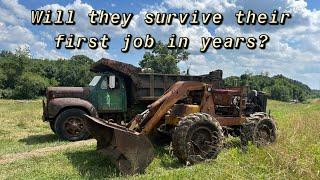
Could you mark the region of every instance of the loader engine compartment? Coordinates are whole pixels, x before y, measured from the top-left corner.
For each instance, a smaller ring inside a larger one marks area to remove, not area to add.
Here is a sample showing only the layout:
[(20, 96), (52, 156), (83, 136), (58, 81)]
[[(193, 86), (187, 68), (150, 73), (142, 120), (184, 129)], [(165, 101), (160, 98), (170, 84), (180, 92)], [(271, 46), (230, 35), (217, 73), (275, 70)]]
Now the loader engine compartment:
[[(241, 100), (241, 96), (237, 94), (236, 95), (232, 94), (224, 94), (217, 92), (219, 93), (214, 93), (214, 98), (215, 114), (222, 116), (230, 117), (230, 116), (234, 117), (239, 116), (239, 112)], [(190, 91), (187, 96), (183, 99), (177, 102), (178, 103), (174, 106), (172, 108), (167, 114), (176, 117), (183, 117), (189, 114), (197, 112), (200, 112), (200, 108), (203, 95), (204, 91)]]

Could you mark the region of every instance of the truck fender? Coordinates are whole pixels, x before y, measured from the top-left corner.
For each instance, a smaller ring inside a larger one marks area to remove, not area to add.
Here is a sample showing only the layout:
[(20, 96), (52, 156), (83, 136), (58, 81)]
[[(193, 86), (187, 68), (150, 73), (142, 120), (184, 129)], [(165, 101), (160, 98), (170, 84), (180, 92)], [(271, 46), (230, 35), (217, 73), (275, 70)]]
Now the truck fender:
[(98, 114), (96, 109), (89, 101), (78, 98), (58, 98), (51, 100), (48, 104), (48, 115), (50, 119), (55, 118), (62, 110), (70, 108), (79, 108), (84, 110), (90, 114), (91, 116), (98, 117)]

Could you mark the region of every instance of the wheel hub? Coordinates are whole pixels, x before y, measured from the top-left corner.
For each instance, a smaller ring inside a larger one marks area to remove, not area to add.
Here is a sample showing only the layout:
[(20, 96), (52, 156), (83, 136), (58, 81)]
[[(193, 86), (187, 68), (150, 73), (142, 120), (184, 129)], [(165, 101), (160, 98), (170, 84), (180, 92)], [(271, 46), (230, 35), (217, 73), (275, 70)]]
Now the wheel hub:
[(257, 141), (259, 145), (267, 145), (271, 143), (272, 141), (272, 135), (271, 131), (272, 131), (267, 125), (263, 124), (264, 125), (261, 125), (258, 129), (256, 137), (256, 141)]
[(81, 133), (83, 130), (84, 125), (83, 124), (82, 119), (81, 119), (77, 117), (72, 117), (68, 118), (65, 122), (64, 127), (67, 133), (72, 136), (75, 136)]
[(209, 129), (202, 127), (193, 133), (191, 140), (190, 147), (190, 155), (195, 157), (197, 158), (206, 159), (210, 158), (214, 155), (216, 151), (216, 147), (214, 145), (214, 138), (211, 134)]

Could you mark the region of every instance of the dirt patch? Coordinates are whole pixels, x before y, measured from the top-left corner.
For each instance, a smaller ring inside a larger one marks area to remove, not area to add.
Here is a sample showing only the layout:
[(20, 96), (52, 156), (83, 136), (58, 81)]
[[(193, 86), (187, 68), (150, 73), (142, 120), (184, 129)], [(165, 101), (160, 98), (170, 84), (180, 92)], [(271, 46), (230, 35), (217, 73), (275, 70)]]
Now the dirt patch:
[(27, 152), (16, 153), (8, 154), (1, 156), (0, 157), (0, 164), (4, 164), (13, 162), (17, 160), (29, 158), (34, 157), (40, 157), (48, 155), (48, 154), (56, 152), (65, 150), (69, 148), (79, 147), (85, 145), (92, 145), (96, 143), (96, 141), (92, 139), (91, 140), (87, 140), (83, 141), (73, 142), (63, 145), (56, 146), (52, 147), (47, 147), (34, 150)]

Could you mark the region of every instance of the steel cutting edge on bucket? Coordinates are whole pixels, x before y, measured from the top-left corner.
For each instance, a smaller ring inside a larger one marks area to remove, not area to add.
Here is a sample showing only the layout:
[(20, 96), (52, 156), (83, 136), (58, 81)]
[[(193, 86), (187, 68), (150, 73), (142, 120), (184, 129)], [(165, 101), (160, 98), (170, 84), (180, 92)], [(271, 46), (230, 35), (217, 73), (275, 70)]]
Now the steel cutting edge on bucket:
[(148, 138), (144, 135), (132, 130), (130, 130), (123, 126), (110, 122), (97, 118), (86, 115), (87, 119), (87, 124), (88, 130), (91, 134), (97, 141), (97, 150), (108, 157), (122, 173), (127, 174), (131, 174), (140, 173), (144, 171), (147, 166), (151, 163), (154, 157), (154, 149), (151, 143)]

